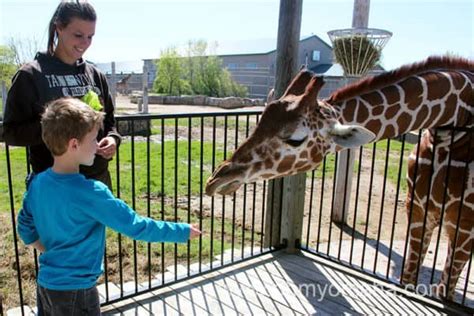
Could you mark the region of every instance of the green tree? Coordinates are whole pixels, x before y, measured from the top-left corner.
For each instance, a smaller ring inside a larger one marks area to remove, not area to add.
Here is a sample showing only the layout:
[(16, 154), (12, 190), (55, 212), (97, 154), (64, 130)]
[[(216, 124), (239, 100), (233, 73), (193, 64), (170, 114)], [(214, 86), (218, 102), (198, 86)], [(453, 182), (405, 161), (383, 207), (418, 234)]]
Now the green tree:
[(161, 52), (161, 56), (157, 63), (157, 73), (153, 89), (155, 92), (173, 95), (188, 94), (198, 94), (216, 97), (237, 96), (243, 97), (247, 95), (247, 89), (240, 85), (233, 80), (229, 72), (223, 68), (222, 60), (214, 53), (216, 44), (212, 48), (204, 40), (188, 41), (186, 56), (184, 57), (179, 54), (176, 48), (172, 47)]
[(247, 96), (246, 88), (235, 82), (231, 77), (229, 72), (223, 68), (222, 59), (215, 55), (216, 42), (211, 46), (202, 40), (188, 41), (187, 56), (184, 65), (186, 67), (185, 74), (192, 90), (196, 94), (200, 94), (217, 97), (234, 96)]
[(221, 76), (222, 88), (226, 96), (246, 97), (248, 93), (247, 91), (247, 87), (244, 86), (239, 84), (232, 79), (230, 73), (227, 69), (223, 69)]
[(205, 56), (206, 46), (207, 44), (203, 41), (193, 41), (189, 40), (188, 43), (186, 54), (187, 55), (183, 63), (184, 71), (186, 77), (190, 85), (190, 87), (193, 93), (200, 93), (197, 91), (201, 91), (201, 84), (199, 76), (198, 65), (203, 56)]
[(0, 82), (3, 81), (6, 83), (7, 87), (10, 85), (12, 76), (13, 76), (17, 69), (17, 67), (15, 64), (15, 55), (14, 51), (7, 46), (0, 45)]
[(190, 90), (189, 85), (183, 77), (182, 59), (175, 47), (170, 47), (161, 52), (160, 58), (157, 63), (157, 74), (153, 88), (155, 92), (171, 95), (180, 95)]

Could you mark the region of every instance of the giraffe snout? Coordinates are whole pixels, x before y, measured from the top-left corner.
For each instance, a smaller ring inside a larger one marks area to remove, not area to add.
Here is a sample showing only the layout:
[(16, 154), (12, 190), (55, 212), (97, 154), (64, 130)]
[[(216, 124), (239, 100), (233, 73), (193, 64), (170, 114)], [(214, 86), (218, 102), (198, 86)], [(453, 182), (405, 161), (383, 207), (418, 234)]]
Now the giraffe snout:
[(230, 194), (236, 191), (243, 183), (242, 179), (242, 175), (245, 168), (234, 163), (227, 161), (221, 164), (214, 172), (212, 176), (207, 180), (206, 187), (206, 194), (211, 196), (217, 193), (224, 195)]

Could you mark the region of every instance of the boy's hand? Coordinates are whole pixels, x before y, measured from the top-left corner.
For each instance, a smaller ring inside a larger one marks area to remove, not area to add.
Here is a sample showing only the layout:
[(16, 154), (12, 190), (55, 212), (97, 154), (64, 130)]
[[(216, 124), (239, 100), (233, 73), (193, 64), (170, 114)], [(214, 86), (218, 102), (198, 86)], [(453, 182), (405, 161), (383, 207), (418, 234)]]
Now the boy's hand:
[(47, 250), (45, 248), (39, 239), (34, 242), (28, 245), (29, 246), (31, 246), (39, 251), (39, 252), (43, 253)]
[(190, 237), (188, 238), (192, 239), (198, 237), (201, 233), (202, 232), (198, 229), (196, 224), (191, 224), (190, 231)]

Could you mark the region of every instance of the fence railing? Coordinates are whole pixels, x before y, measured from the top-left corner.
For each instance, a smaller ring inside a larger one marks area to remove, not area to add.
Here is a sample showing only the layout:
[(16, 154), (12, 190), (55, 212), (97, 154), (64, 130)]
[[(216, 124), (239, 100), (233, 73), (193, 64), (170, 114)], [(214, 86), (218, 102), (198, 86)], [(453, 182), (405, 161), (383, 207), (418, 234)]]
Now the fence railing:
[[(115, 158), (109, 165), (112, 178), (114, 194), (132, 206), (139, 214), (161, 220), (196, 223), (204, 233), (201, 237), (182, 245), (167, 243), (150, 243), (135, 241), (112, 231), (107, 230), (106, 251), (104, 259), (104, 274), (98, 281), (102, 304), (108, 304), (138, 295), (194, 276), (273, 251), (273, 247), (264, 248), (263, 227), (265, 212), (265, 182), (252, 184), (230, 197), (207, 197), (203, 191), (205, 182), (218, 163), (227, 157), (247, 136), (258, 120), (260, 110), (245, 112), (193, 114), (187, 115), (137, 115), (117, 118), (119, 131), (124, 138)], [(19, 306), (35, 306), (35, 281), (38, 268), (38, 254), (24, 245), (18, 238), (15, 232), (16, 219), (25, 189), (24, 179), (29, 172), (26, 148), (0, 145), (1, 191), (0, 206), (3, 226), (2, 231), (1, 290), (0, 308), (7, 310)], [(22, 312), (28, 313), (28, 307)]]
[[(409, 226), (413, 220), (414, 200), (407, 198), (407, 193), (414, 195), (414, 191), (409, 192), (406, 178), (408, 158), (421, 138), (422, 130), (416, 133), (367, 145), (356, 150), (356, 159), (353, 169), (349, 170), (349, 163), (343, 166), (344, 170), (338, 170), (338, 161), (340, 153), (327, 156), (320, 168), (308, 175), (303, 233), (302, 240), (302, 249), (378, 278), (399, 285), (409, 249)], [(449, 242), (443, 228), (444, 216), (448, 209), (447, 194), (451, 194), (446, 185), (441, 188), (428, 187), (430, 199), (435, 194), (443, 194), (439, 205), (440, 219), (435, 228), (425, 259), (416, 270), (416, 285), (406, 287), (424, 296), (435, 296), (436, 285), (440, 280), (447, 256), (453, 258), (453, 253), (448, 253)], [(453, 299), (447, 301), (457, 306), (467, 307), (470, 312), (474, 312), (474, 274), (472, 270), (473, 252), (472, 236), (474, 232), (471, 227), (471, 242), (464, 245), (470, 253), (468, 262), (464, 268), (458, 281)], [(474, 131), (466, 128), (437, 129), (433, 138), (440, 139), (442, 132), (444, 141), (448, 140), (449, 148), (455, 148), (459, 132), (465, 132), (470, 138)], [(352, 173), (352, 192), (345, 190), (343, 195), (335, 195), (336, 177), (339, 172)], [(466, 184), (472, 181), (472, 174), (468, 171), (472, 163), (468, 158), (462, 167), (466, 169), (464, 181), (461, 176), (457, 181), (464, 192), (468, 191)], [(348, 220), (338, 223), (332, 221), (336, 204), (345, 206), (343, 211)], [(436, 176), (445, 176), (444, 184), (453, 180), (448, 173), (459, 165), (450, 162), (454, 160), (454, 154), (446, 166), (446, 172)], [(422, 235), (427, 234), (428, 221), (427, 217), (430, 212), (425, 212), (421, 227)], [(455, 235), (460, 239), (460, 215), (455, 215)], [(450, 201), (450, 212), (460, 211), (469, 201), (464, 201), (453, 208)], [(464, 149), (472, 157), (474, 150), (469, 140)], [(430, 178), (427, 182), (418, 185), (426, 185), (434, 179), (435, 170), (431, 169)], [(418, 163), (421, 159), (419, 153), (411, 158)], [(424, 163), (433, 167), (435, 162), (424, 159)], [(428, 197), (422, 206), (427, 206)], [(447, 278), (451, 280), (451, 272)], [(432, 146), (436, 149), (438, 143)]]
[[(104, 274), (99, 281), (102, 304), (110, 304), (143, 293), (237, 262), (276, 250), (276, 247), (264, 247), (275, 236), (265, 236), (264, 223), (276, 223), (265, 218), (274, 212), (266, 206), (269, 185), (264, 181), (246, 185), (231, 196), (207, 197), (204, 192), (205, 181), (218, 164), (228, 156), (247, 137), (258, 122), (260, 111), (170, 115), (138, 115), (117, 118), (120, 133), (125, 136), (116, 156), (109, 166), (112, 177), (114, 194), (128, 203), (140, 214), (157, 219), (197, 223), (205, 233), (199, 238), (185, 245), (137, 242), (112, 231), (107, 231), (106, 253), (104, 259)], [(307, 182), (301, 248), (352, 268), (399, 285), (401, 272), (407, 252), (408, 239), (407, 192), (405, 177), (409, 152), (416, 146), (407, 142), (405, 136), (398, 139), (387, 140), (364, 146), (358, 150), (354, 166), (352, 192), (345, 192), (343, 196), (335, 196), (334, 188), (339, 154), (328, 156), (317, 170), (307, 174)], [(26, 148), (0, 145), (0, 214), (2, 223), (9, 223), (0, 226), (2, 259), (0, 263), (0, 309), (5, 310), (18, 306), (35, 306), (35, 279), (38, 265), (37, 254), (18, 241), (15, 231), (16, 220), (24, 191), (24, 179), (29, 171)], [(428, 285), (438, 281), (446, 255), (447, 240), (436, 230), (423, 266), (419, 271), (419, 284)], [(474, 280), (470, 258), (457, 285), (453, 303), (471, 311), (474, 306)], [(349, 199), (347, 223), (333, 223), (334, 199)], [(269, 229), (270, 234), (279, 233), (280, 229)]]

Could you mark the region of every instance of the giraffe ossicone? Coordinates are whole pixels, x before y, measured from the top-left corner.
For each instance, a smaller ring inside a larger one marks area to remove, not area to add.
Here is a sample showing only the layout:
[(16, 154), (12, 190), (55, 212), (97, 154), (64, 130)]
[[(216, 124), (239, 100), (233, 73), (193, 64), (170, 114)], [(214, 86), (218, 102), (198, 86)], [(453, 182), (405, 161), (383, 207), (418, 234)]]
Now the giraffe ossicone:
[(318, 100), (317, 96), (324, 83), (323, 79), (305, 70), (301, 70), (293, 80), (281, 98), (268, 103), (255, 130), (235, 151), (231, 157), (219, 165), (206, 183), (207, 195), (234, 193), (242, 184), (264, 179), (271, 179), (316, 169), (327, 154), (348, 147), (356, 147), (368, 142), (400, 136), (410, 131), (423, 129), (424, 133), (421, 140), (408, 160), (407, 212), (410, 225), (409, 230), (410, 243), (401, 282), (405, 284), (417, 283), (417, 273), (426, 253), (434, 228), (440, 223), (442, 214), (443, 226), (449, 241), (448, 253), (439, 287), (445, 289), (444, 296), (452, 298), (458, 278), (471, 255), (474, 236), (474, 139), (470, 129), (452, 132), (437, 132), (436, 127), (474, 127), (474, 61), (457, 57), (433, 56), (425, 60), (368, 78), (337, 90), (327, 99)]

